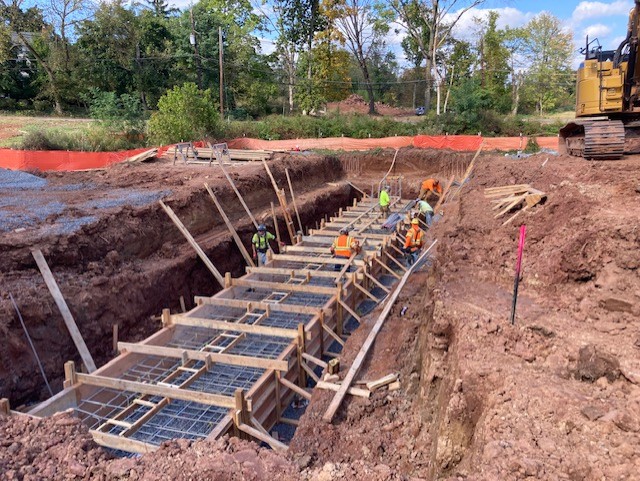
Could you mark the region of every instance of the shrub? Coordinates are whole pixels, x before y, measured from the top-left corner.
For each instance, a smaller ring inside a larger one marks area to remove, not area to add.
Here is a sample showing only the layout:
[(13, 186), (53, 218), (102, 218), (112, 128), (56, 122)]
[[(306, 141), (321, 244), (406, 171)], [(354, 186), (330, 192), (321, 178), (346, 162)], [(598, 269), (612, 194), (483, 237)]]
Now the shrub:
[(52, 105), (50, 101), (44, 100), (34, 100), (33, 103), (33, 107), (36, 112), (47, 112), (51, 111)]
[(113, 92), (104, 92), (94, 88), (90, 90), (86, 98), (89, 104), (90, 114), (91, 118), (97, 120), (112, 131), (123, 132), (129, 134), (135, 134), (143, 131), (144, 127), (144, 114), (141, 101), (137, 96), (126, 94), (118, 96)]
[(202, 139), (208, 136), (218, 137), (220, 130), (220, 123), (217, 105), (210, 90), (200, 91), (194, 83), (186, 83), (181, 86), (177, 86), (166, 92), (158, 101), (158, 111), (153, 113), (148, 125), (149, 135), (153, 142), (161, 144), (167, 144), (182, 141)]
[(20, 147), (25, 150), (64, 150), (63, 145), (60, 143), (50, 135), (42, 131), (30, 131), (22, 139)]
[(541, 149), (537, 141), (537, 137), (529, 137), (527, 144), (524, 150), (525, 153), (538, 153)]

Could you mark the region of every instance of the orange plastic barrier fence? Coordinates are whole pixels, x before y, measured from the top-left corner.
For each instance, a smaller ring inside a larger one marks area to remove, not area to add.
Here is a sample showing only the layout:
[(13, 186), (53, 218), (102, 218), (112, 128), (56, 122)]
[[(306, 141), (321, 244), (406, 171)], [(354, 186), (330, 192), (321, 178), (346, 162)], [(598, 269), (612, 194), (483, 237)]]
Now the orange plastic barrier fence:
[(66, 151), (31, 151), (4, 149), (0, 149), (0, 167), (18, 170), (43, 170), (68, 171), (101, 168), (120, 162), (127, 158), (145, 151), (149, 148), (142, 148), (128, 151), (110, 152), (88, 152)]
[[(249, 138), (241, 138), (229, 141), (228, 146), (233, 149), (296, 150), (321, 149), (350, 151), (359, 150), (369, 150), (377, 148), (399, 148), (413, 146), (419, 148), (448, 149), (459, 151), (475, 151), (483, 142), (483, 150), (523, 150), (526, 146), (528, 137), (512, 137), (494, 138), (475, 136), (430, 136), (420, 135), (415, 137), (407, 136), (388, 137), (386, 138), (356, 139), (344, 137), (313, 139), (300, 139), (271, 141)], [(7, 149), (0, 149), (0, 168), (24, 170), (49, 170), (66, 171), (102, 168), (122, 161), (149, 148), (142, 148), (128, 151), (110, 152), (40, 151), (27, 151)], [(536, 137), (539, 147), (557, 149), (558, 137)], [(158, 155), (162, 155), (168, 147), (159, 148)], [(197, 146), (204, 146), (205, 142), (193, 142)]]
[(228, 142), (228, 147), (233, 149), (272, 150), (299, 150), (318, 149), (341, 150), (349, 151), (360, 150), (369, 150), (377, 148), (399, 148), (411, 146), (415, 137), (405, 136), (400, 136), (396, 137), (379, 138), (361, 139), (356, 139), (345, 137), (335, 137), (315, 139), (299, 139), (271, 141), (249, 138), (239, 138)]

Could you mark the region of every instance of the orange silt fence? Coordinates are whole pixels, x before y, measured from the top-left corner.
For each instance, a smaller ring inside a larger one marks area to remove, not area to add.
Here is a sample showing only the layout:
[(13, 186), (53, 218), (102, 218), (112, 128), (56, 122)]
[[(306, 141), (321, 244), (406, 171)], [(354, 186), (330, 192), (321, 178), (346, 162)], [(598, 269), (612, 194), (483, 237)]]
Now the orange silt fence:
[[(528, 137), (508, 137), (496, 138), (459, 135), (437, 136), (418, 135), (418, 136), (400, 136), (381, 138), (357, 139), (346, 137), (307, 139), (276, 140), (272, 141), (250, 138), (241, 138), (228, 141), (228, 147), (234, 149), (269, 150), (292, 151), (317, 149), (355, 151), (382, 148), (398, 149), (408, 147), (435, 149), (444, 149), (456, 151), (476, 151), (482, 143), (484, 151), (499, 150), (505, 151), (525, 149)], [(0, 167), (17, 170), (67, 171), (103, 168), (121, 162), (129, 157), (145, 151), (150, 148), (142, 148), (132, 150), (113, 152), (42, 151), (30, 151), (7, 149), (0, 149)], [(541, 148), (558, 149), (558, 137), (553, 137), (535, 137)], [(169, 147), (158, 148), (158, 156), (162, 155)], [(206, 146), (206, 142), (194, 142), (194, 146), (199, 147)]]

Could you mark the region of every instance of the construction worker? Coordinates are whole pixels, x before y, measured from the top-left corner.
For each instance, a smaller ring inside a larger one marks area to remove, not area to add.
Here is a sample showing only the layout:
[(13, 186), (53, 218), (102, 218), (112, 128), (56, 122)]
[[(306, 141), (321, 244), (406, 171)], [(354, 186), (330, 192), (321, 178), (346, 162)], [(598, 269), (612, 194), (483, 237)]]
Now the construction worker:
[(252, 239), (252, 247), (253, 259), (258, 261), (258, 266), (264, 266), (267, 261), (267, 251), (269, 248), (269, 241), (277, 239), (274, 235), (267, 231), (265, 224), (260, 224)]
[(428, 200), (428, 196), (434, 195), (439, 198), (442, 193), (442, 188), (438, 179), (428, 178), (421, 183), (420, 192), (418, 197), (423, 200)]
[(390, 210), (390, 198), (389, 193), (390, 187), (386, 184), (381, 191), (379, 197), (380, 210), (385, 218), (389, 216)]
[(424, 234), (419, 225), (419, 221), (416, 217), (411, 220), (411, 225), (406, 234), (404, 248), (404, 252), (407, 253), (407, 262), (410, 267), (413, 264), (417, 261), (419, 253), (422, 247)]
[[(340, 235), (335, 239), (330, 249), (331, 254), (335, 257), (345, 259), (349, 259), (352, 254), (361, 252), (361, 247), (358, 240), (349, 235), (349, 227), (342, 227), (339, 232)], [(340, 270), (342, 267), (339, 263), (334, 266), (335, 270)]]
[(427, 201), (419, 199), (416, 199), (416, 214), (418, 218), (422, 218), (426, 224), (430, 227), (432, 222), (433, 213), (433, 209)]

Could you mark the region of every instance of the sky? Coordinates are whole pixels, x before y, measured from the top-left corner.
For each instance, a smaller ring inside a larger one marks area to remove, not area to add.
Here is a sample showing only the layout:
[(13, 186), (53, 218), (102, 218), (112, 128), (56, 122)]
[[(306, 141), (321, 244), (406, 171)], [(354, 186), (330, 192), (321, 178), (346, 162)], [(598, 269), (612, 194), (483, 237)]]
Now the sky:
[[(583, 58), (578, 51), (585, 43), (585, 38), (588, 34), (590, 40), (597, 37), (604, 50), (614, 50), (625, 37), (629, 12), (633, 6), (633, 0), (574, 1), (569, 0), (485, 0), (481, 7), (469, 10), (459, 21), (457, 32), (457, 38), (469, 37), (475, 28), (473, 19), (477, 17), (485, 18), (490, 10), (499, 12), (498, 28), (508, 26), (513, 28), (523, 26), (532, 18), (545, 11), (559, 18), (566, 30), (572, 32), (575, 46), (573, 66), (577, 66)], [(396, 56), (401, 66), (406, 64), (400, 44), (404, 35), (403, 31), (396, 32), (393, 27), (387, 37), (387, 43)], [(273, 51), (273, 38), (265, 35), (262, 39), (262, 51), (267, 54)], [(175, 0), (171, 3), (180, 8), (186, 8), (194, 0)], [(456, 6), (468, 5), (471, 0), (456, 0)], [(262, 0), (252, 0), (252, 2), (259, 2)]]

